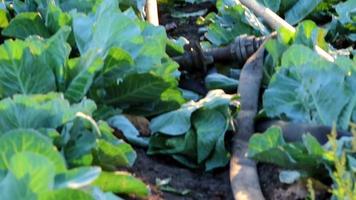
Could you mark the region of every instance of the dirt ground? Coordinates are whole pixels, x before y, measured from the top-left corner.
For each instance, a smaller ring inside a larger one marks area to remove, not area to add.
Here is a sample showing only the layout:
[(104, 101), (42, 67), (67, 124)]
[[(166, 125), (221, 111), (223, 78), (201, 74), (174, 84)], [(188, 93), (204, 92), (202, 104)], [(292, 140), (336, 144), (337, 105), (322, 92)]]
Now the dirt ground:
[(305, 187), (300, 190), (288, 191), (288, 186), (284, 184), (282, 184), (279, 180), (279, 175), (280, 169), (277, 167), (270, 165), (265, 164), (262, 164), (258, 165), (258, 170), (261, 188), (266, 200), (281, 200), (285, 199), (288, 200), (292, 200), (305, 199), (301, 197), (305, 195)]
[(200, 41), (203, 36), (203, 32), (199, 32), (200, 25), (199, 27), (196, 23), (198, 16), (190, 17), (172, 17), (172, 13), (177, 12), (188, 13), (192, 13), (205, 10), (207, 11), (206, 14), (212, 12), (216, 10), (214, 4), (210, 2), (206, 2), (199, 4), (189, 4), (175, 5), (173, 10), (164, 6), (159, 6), (159, 11), (160, 17), (159, 15), (160, 24), (166, 27), (167, 32), (169, 36), (173, 38), (177, 38), (181, 36), (185, 37), (188, 41), (192, 42), (196, 42)]
[[(144, 149), (137, 148), (137, 159), (133, 167), (127, 170), (144, 181), (151, 188), (151, 195), (147, 200), (233, 200), (229, 179), (229, 171), (228, 167), (213, 172), (205, 173), (201, 170), (193, 170), (186, 168), (167, 156), (147, 156)], [(203, 33), (199, 32), (200, 27), (195, 24), (198, 17), (193, 17), (175, 18), (171, 16), (172, 12), (176, 11), (180, 12), (191, 13), (202, 10), (207, 10), (208, 13), (216, 10), (214, 4), (208, 2), (206, 3), (191, 5), (175, 5), (174, 9), (160, 6), (159, 10), (160, 16), (160, 24), (166, 27), (169, 37), (176, 38), (183, 36), (191, 42), (199, 42), (203, 37)], [(305, 199), (308, 194), (305, 184), (298, 184), (290, 185), (282, 184), (279, 180), (279, 168), (271, 165), (262, 164), (258, 166), (261, 187), (266, 200), (294, 200)], [(174, 192), (166, 192), (167, 188), (161, 188), (157, 185), (157, 181), (170, 179), (168, 186)], [(315, 199), (327, 199), (322, 195)], [(184, 195), (176, 193), (186, 191)]]
[[(137, 155), (137, 159), (133, 167), (128, 169), (127, 170), (145, 182), (151, 188), (151, 195), (148, 200), (226, 200), (233, 200), (232, 194), (229, 181), (229, 172), (228, 168), (221, 169), (217, 171), (206, 173), (202, 170), (195, 170), (186, 168), (168, 156), (150, 156), (146, 155), (145, 150), (140, 148), (136, 148)], [(186, 38), (191, 42), (199, 42), (203, 34), (199, 32), (199, 28), (196, 24), (197, 17), (193, 17), (175, 18), (171, 16), (172, 10), (170, 10), (161, 6), (159, 9), (160, 17), (160, 24), (166, 27), (169, 37), (174, 38), (178, 38), (180, 35)], [(213, 3), (202, 3), (204, 4), (190, 5), (175, 5), (174, 10), (180, 12), (186, 12), (190, 13), (205, 9), (209, 12), (215, 8)], [(157, 180), (166, 180), (171, 179), (166, 187), (161, 188), (156, 184)], [(167, 193), (167, 186), (173, 191)], [(184, 192), (187, 194), (177, 194), (177, 192)]]
[[(281, 183), (279, 179), (279, 174), (281, 169), (275, 166), (267, 164), (258, 164), (258, 172), (260, 181), (260, 185), (263, 193), (266, 199), (267, 200), (297, 200), (308, 199), (310, 193), (309, 192), (305, 182), (301, 181), (295, 183), (290, 185)], [(313, 188), (315, 195), (315, 200), (323, 200), (330, 199), (330, 194), (326, 187), (322, 186), (315, 182), (313, 182)]]
[[(133, 167), (128, 170), (149, 185), (152, 194), (147, 200), (159, 200), (163, 199), (168, 200), (233, 200), (233, 198), (229, 182), (229, 173), (227, 168), (217, 171), (206, 173), (200, 170), (191, 170), (186, 168), (167, 156), (147, 156), (143, 149), (136, 149), (137, 155), (137, 159)], [(163, 180), (168, 178), (170, 179), (169, 186), (175, 190), (180, 191), (180, 192), (186, 190), (187, 194), (185, 195), (181, 195), (170, 192), (163, 192), (160, 188), (156, 186), (156, 180), (159, 179)]]

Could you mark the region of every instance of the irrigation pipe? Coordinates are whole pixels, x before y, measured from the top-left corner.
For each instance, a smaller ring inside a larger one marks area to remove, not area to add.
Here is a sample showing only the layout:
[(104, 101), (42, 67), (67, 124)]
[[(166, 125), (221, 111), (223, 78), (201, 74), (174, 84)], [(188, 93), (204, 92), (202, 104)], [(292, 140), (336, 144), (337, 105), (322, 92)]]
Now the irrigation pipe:
[(238, 129), (233, 138), (232, 151), (232, 156), (230, 162), (230, 183), (235, 200), (264, 200), (264, 198), (260, 187), (256, 164), (253, 160), (249, 158), (247, 154), (248, 146), (248, 141), (254, 132), (254, 119), (258, 110), (258, 106), (259, 92), (263, 75), (263, 65), (265, 49), (264, 48), (265, 41), (262, 45), (247, 61), (243, 67), (240, 77), (240, 82), (238, 90), (240, 97), (240, 104), (241, 108), (237, 118), (237, 123)]
[[(257, 112), (258, 98), (261, 81), (262, 80), (263, 60), (264, 47), (262, 46), (259, 50), (248, 59), (241, 72), (239, 88), (241, 108), (237, 119), (238, 129), (237, 133), (233, 139), (232, 157), (230, 163), (230, 180), (234, 198), (237, 200), (265, 200), (260, 187), (258, 173), (256, 167), (256, 163), (252, 160), (248, 158), (247, 152), (249, 139), (255, 131), (254, 128), (254, 119)], [(282, 27), (294, 33), (296, 32), (296, 29), (272, 11), (259, 4), (254, 0), (239, 0), (242, 4), (254, 12), (258, 16), (264, 19), (272, 29), (277, 30)], [(334, 58), (329, 54), (318, 46), (316, 44), (313, 49), (322, 57), (331, 62), (334, 62)], [(291, 140), (298, 140), (298, 138), (291, 138)], [(298, 127), (302, 132), (303, 125), (302, 128)], [(284, 132), (288, 135), (288, 131)]]
[(146, 15), (147, 21), (156, 26), (159, 26), (158, 9), (157, 6), (157, 0), (146, 0)]
[[(236, 0), (234, 1), (240, 2), (245, 6), (255, 13), (258, 16), (264, 19), (272, 29), (277, 30), (282, 27), (285, 28), (291, 32), (295, 33), (296, 29), (283, 19), (271, 10), (261, 5), (254, 0)], [(328, 61), (333, 62), (335, 61), (333, 57), (331, 55), (321, 48), (315, 44), (314, 48), (317, 53)]]

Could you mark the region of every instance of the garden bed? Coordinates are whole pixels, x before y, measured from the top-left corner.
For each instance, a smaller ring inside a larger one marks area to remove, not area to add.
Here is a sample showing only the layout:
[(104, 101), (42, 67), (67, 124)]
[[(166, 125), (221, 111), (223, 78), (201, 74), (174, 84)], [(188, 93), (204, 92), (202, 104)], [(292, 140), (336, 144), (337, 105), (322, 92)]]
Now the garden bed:
[[(128, 170), (141, 179), (150, 186), (152, 194), (148, 199), (153, 200), (167, 199), (172, 200), (182, 200), (180, 199), (189, 200), (204, 199), (215, 200), (232, 200), (233, 198), (229, 182), (229, 172), (227, 167), (213, 172), (205, 173), (200, 170), (196, 170), (188, 169), (166, 156), (148, 156), (143, 149), (135, 148), (138, 155), (137, 159), (133, 167)], [(169, 180), (170, 180), (167, 185), (177, 192), (185, 193), (187, 194), (176, 194), (174, 192), (166, 192), (157, 186), (157, 181), (162, 180)]]
[(152, 3), (155, 13), (147, 11), (143, 0), (61, 0), (51, 1), (29, 0), (0, 0), (0, 168), (0, 191), (4, 200), (22, 199), (115, 200), (125, 199), (214, 200), (246, 199), (250, 200), (353, 199), (356, 195), (356, 137), (356, 89), (355, 12), (356, 2), (352, 0), (309, 1), (293, 0), (260, 0), (270, 11), (253, 1), (241, 0), (187, 0), (159, 1), (159, 27), (149, 16), (156, 16), (156, 6)]

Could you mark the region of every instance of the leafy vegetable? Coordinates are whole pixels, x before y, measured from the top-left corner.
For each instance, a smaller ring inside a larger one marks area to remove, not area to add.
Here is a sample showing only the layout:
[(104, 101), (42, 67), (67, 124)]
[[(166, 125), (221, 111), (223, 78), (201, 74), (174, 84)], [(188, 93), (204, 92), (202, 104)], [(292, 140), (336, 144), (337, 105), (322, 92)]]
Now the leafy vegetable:
[(114, 170), (119, 166), (132, 166), (136, 158), (136, 154), (132, 147), (112, 135), (113, 130), (104, 122), (97, 124), (90, 116), (80, 115), (77, 119), (70, 123), (68, 123), (62, 133), (62, 144), (68, 162), (73, 166), (87, 165), (94, 164), (101, 166), (102, 168), (110, 171)]
[(271, 0), (256, 0), (260, 3), (265, 6), (269, 8), (273, 11), (276, 12), (280, 9), (281, 5), (281, 3), (284, 1), (280, 0), (273, 1)]
[(46, 129), (55, 129), (67, 123), (75, 118), (77, 112), (82, 112), (90, 114), (96, 108), (95, 103), (89, 100), (85, 100), (80, 104), (71, 106), (60, 94), (51, 93), (47, 95), (34, 95), (32, 96), (16, 95), (12, 98), (7, 98), (0, 101), (0, 122), (1, 126), (0, 131), (0, 135), (8, 131), (19, 128)]
[(67, 77), (65, 78), (68, 86), (65, 92), (65, 97), (71, 101), (76, 102), (83, 98), (87, 93), (93, 83), (95, 74), (99, 72), (103, 67), (103, 61), (99, 58), (95, 58), (93, 51), (82, 57), (77, 59), (73, 59), (69, 60), (68, 64), (69, 64), (67, 72)]
[(41, 135), (38, 131), (25, 129), (16, 129), (6, 133), (2, 132), (3, 133), (0, 140), (1, 147), (2, 151), (1, 150), (2, 157), (0, 165), (1, 170), (5, 170), (9, 168), (9, 164), (13, 156), (18, 153), (25, 152), (36, 154), (38, 154), (47, 159), (53, 164), (53, 170), (58, 173), (65, 171), (66, 166), (63, 157), (59, 154), (57, 150), (53, 148), (51, 141), (47, 138)]
[[(251, 137), (249, 144), (249, 156), (258, 161), (276, 164), (281, 167), (299, 171), (293, 171), (294, 176), (312, 176), (320, 181), (329, 175), (333, 179), (332, 190), (333, 199), (344, 199), (346, 196), (351, 198), (355, 195), (354, 184), (356, 180), (353, 172), (354, 168), (355, 154), (354, 156), (355, 142), (355, 137), (345, 137), (338, 140), (337, 139), (336, 129), (335, 128), (329, 137), (329, 142), (322, 147), (315, 138), (309, 134), (303, 135), (303, 141), (296, 143), (286, 143), (283, 138), (281, 129), (276, 127), (272, 127), (262, 134), (257, 134)], [(287, 177), (288, 179), (293, 177)]]
[(306, 0), (302, 1), (298, 1), (285, 15), (286, 17), (286, 21), (287, 21), (291, 24), (295, 24), (303, 19), (316, 8), (321, 1), (322, 0), (313, 0), (311, 1)]
[(1, 5), (3, 4), (0, 2), (0, 28), (6, 28), (8, 26), (9, 22), (7, 17), (7, 13), (5, 9), (2, 9)]
[(68, 27), (64, 27), (48, 40), (43, 40), (39, 38), (33, 37), (28, 38), (26, 41), (17, 40), (13, 41), (9, 40), (0, 46), (1, 57), (0, 66), (1, 66), (0, 75), (2, 81), (0, 81), (1, 95), (6, 97), (17, 93), (24, 94), (31, 94), (46, 93), (54, 90), (62, 84), (63, 84), (63, 66), (69, 55), (70, 50), (69, 46), (65, 43), (67, 37), (70, 30)]
[[(108, 0), (101, 4), (96, 11), (94, 19), (91, 14), (86, 16), (79, 14), (73, 15), (74, 34), (77, 45), (82, 57), (86, 57), (89, 53), (92, 60), (99, 59), (103, 57), (104, 65), (101, 71), (99, 68), (99, 73), (93, 73), (89, 76), (82, 77), (81, 74), (89, 69), (86, 68), (76, 69), (76, 77), (81, 76), (83, 80), (89, 85), (93, 77), (97, 74), (100, 75), (93, 82), (91, 94), (96, 94), (92, 97), (99, 102), (118, 106), (122, 106), (126, 109), (139, 104), (147, 104), (148, 107), (152, 107), (151, 103), (171, 102), (172, 109), (184, 102), (183, 98), (179, 94), (176, 81), (173, 73), (176, 73), (177, 65), (166, 55), (165, 51), (167, 38), (165, 32), (160, 28), (156, 28), (149, 24), (138, 20), (129, 10), (123, 13), (118, 11), (117, 1), (113, 0)], [(169, 91), (174, 91), (177, 95), (167, 101), (162, 95)], [(80, 99), (89, 87), (84, 87), (87, 89), (76, 99)]]
[(161, 78), (152, 74), (136, 74), (128, 76), (119, 86), (121, 87), (115, 87), (108, 90), (108, 94), (111, 98), (103, 101), (108, 104), (116, 104), (120, 105), (131, 104), (137, 104), (144, 103), (147, 101), (153, 101), (160, 98), (161, 93), (169, 87), (169, 83), (167, 83)]
[(280, 128), (272, 127), (262, 134), (257, 134), (252, 136), (249, 142), (249, 148), (248, 155), (254, 159), (260, 161), (275, 164), (291, 169), (296, 169), (301, 170), (310, 175), (317, 175), (313, 173), (321, 173), (320, 169), (322, 169), (322, 164), (321, 160), (324, 152), (323, 148), (321, 146), (314, 137), (308, 134), (303, 136), (303, 143), (286, 143), (283, 138), (282, 133)]
[(132, 166), (136, 158), (136, 154), (130, 145), (121, 142), (121, 144), (113, 144), (107, 141), (102, 139), (97, 142), (97, 147), (95, 155), (95, 162), (97, 163), (105, 169), (111, 170), (115, 170), (117, 166)]
[[(185, 101), (178, 87), (179, 67), (166, 53), (168, 39), (164, 28), (153, 26), (141, 20), (132, 9), (127, 7), (135, 4), (135, 11), (142, 11), (144, 1), (92, 0), (20, 1), (0, 1), (0, 24), (2, 35), (11, 38), (0, 45), (0, 98), (0, 141), (2, 149), (0, 163), (0, 190), (6, 193), (4, 199), (120, 199), (113, 193), (132, 196), (145, 197), (150, 193), (145, 184), (131, 175), (116, 172), (117, 168), (132, 166), (137, 155), (131, 146), (113, 135), (113, 131), (106, 122), (93, 120), (92, 115), (99, 106), (96, 117), (108, 119), (119, 110), (147, 115), (154, 115), (179, 108)], [(147, 145), (148, 139), (138, 138), (138, 132), (126, 118), (115, 117), (114, 123), (122, 129), (132, 139)], [(112, 108), (116, 111), (108, 112), (107, 108)], [(97, 104), (85, 97), (93, 98)], [(128, 8), (125, 12), (119, 8)]]
[(51, 5), (55, 4), (64, 11), (68, 12), (75, 9), (76, 10), (80, 12), (89, 12), (101, 1), (95, 0), (71, 0), (73, 1), (67, 0), (57, 0), (52, 2), (50, 1), (35, 0), (33, 1), (24, 1), (14, 0), (13, 5), (14, 3), (14, 10), (18, 13), (28, 12), (41, 11), (43, 15), (45, 11), (50, 5)]
[(175, 159), (185, 165), (191, 167), (196, 167), (200, 165), (204, 165), (206, 170), (210, 170), (219, 167), (225, 166), (229, 160), (229, 155), (225, 148), (224, 140), (224, 136), (230, 125), (231, 115), (229, 109), (229, 104), (234, 96), (227, 95), (221, 90), (213, 90), (203, 99), (198, 102), (190, 102), (184, 105), (179, 109), (154, 118), (151, 123), (151, 129), (154, 134), (150, 140), (148, 154), (170, 154)]
[[(312, 47), (315, 44), (323, 44), (323, 39), (315, 39), (314, 35), (318, 32), (314, 25), (309, 22), (304, 22), (299, 26), (295, 35), (290, 35), (282, 30), (278, 39), (285, 42), (277, 42), (275, 40), (268, 43), (267, 48), (274, 59), (275, 63), (280, 63), (280, 67), (275, 68), (276, 72), (272, 77), (268, 87), (263, 96), (263, 106), (268, 116), (273, 117), (284, 117), (294, 121), (317, 124), (332, 125), (335, 121), (339, 128), (346, 129), (352, 120), (352, 113), (355, 108), (355, 96), (354, 98), (356, 80), (355, 71), (356, 70), (354, 62), (346, 58), (338, 58), (335, 63), (331, 63), (323, 59), (306, 46)], [(284, 49), (284, 52), (278, 50), (277, 48)], [(295, 43), (289, 47), (290, 43)]]
[[(93, 199), (114, 200), (121, 199), (114, 194), (144, 198), (149, 194), (149, 190), (143, 182), (127, 173), (117, 172), (117, 167), (129, 167), (133, 165), (137, 155), (131, 146), (113, 135), (113, 128), (120, 130), (130, 143), (149, 147), (148, 154), (168, 154), (181, 163), (192, 168), (200, 167), (209, 170), (225, 166), (229, 160), (229, 154), (225, 147), (225, 134), (232, 125), (231, 119), (233, 114), (230, 103), (236, 98), (232, 95), (227, 95), (221, 90), (213, 90), (204, 98), (199, 101), (199, 96), (178, 88), (179, 71), (178, 66), (169, 56), (183, 54), (184, 40), (175, 41), (168, 39), (164, 28), (153, 26), (142, 20), (145, 0), (56, 0), (52, 1), (38, 0), (0, 0), (0, 27), (2, 31), (0, 50), (0, 189), (3, 199)], [(356, 120), (356, 98), (355, 59), (337, 58), (335, 63), (329, 63), (314, 53), (310, 48), (317, 44), (326, 51), (332, 49), (324, 40), (325, 30), (317, 28), (315, 22), (307, 21), (298, 25), (296, 35), (281, 28), (278, 38), (268, 43), (270, 69), (265, 70), (270, 79), (264, 97), (263, 106), (268, 116), (304, 122), (329, 125), (336, 121), (339, 128), (347, 129), (349, 122)], [(339, 161), (332, 157), (330, 151), (321, 147), (311, 135), (303, 136), (303, 143), (288, 144), (284, 142), (279, 129), (271, 129), (264, 135), (254, 136), (250, 142), (250, 155), (255, 159), (297, 169), (316, 176), (328, 166), (334, 180), (333, 195), (338, 196), (346, 195), (340, 188), (350, 188), (342, 182), (343, 172), (355, 170), (355, 158), (349, 149)], [(333, 17), (328, 36), (333, 39), (346, 35), (348, 41), (354, 39), (354, 23), (353, 0), (338, 2), (333, 0), (325, 1), (279, 1), (259, 0), (294, 24), (306, 17), (314, 17), (322, 11)], [(226, 45), (242, 34), (266, 35), (268, 31), (259, 19), (237, 1), (227, 0), (216, 0), (218, 13), (209, 14), (203, 21), (208, 27), (207, 37), (214, 46)], [(153, 117), (151, 127), (153, 135), (144, 139), (123, 113), (129, 113)], [(216, 74), (206, 77), (206, 86), (210, 89), (224, 89), (228, 92), (236, 91), (238, 81)], [(342, 163), (333, 170), (332, 162)], [(336, 36), (331, 35), (332, 28), (337, 28)], [(197, 100), (186, 103), (185, 98)], [(348, 141), (342, 145), (350, 146)]]
[(217, 46), (226, 45), (233, 41), (237, 36), (244, 34), (248, 34), (259, 35), (268, 34), (268, 30), (264, 26), (257, 18), (257, 17), (240, 3), (236, 1), (217, 0), (218, 14), (210, 13), (205, 19), (209, 24), (207, 33), (206, 34), (206, 38), (212, 43)]
[(297, 24), (299, 22), (309, 15), (310, 14), (320, 5), (322, 1), (320, 0), (291, 0), (293, 1), (287, 0), (257, 0), (263, 5), (269, 8), (273, 11), (285, 16), (286, 21), (293, 25)]
[(356, 1), (354, 0), (349, 0), (345, 2), (341, 2), (335, 6), (336, 14), (338, 15), (334, 16), (333, 15), (333, 19), (329, 24), (328, 29), (329, 27), (328, 37), (334, 45), (335, 44), (340, 43), (340, 41), (347, 40), (347, 41), (351, 41), (351, 44), (356, 41), (356, 27), (355, 29), (356, 21), (355, 13), (354, 9), (356, 5)]
[[(78, 104), (71, 105), (59, 94), (51, 93), (47, 95), (16, 95), (12, 98), (6, 98), (0, 102), (0, 121), (2, 125), (0, 132), (0, 147), (1, 151), (0, 168), (0, 191), (7, 191), (4, 199), (20, 198), (18, 194), (26, 194), (26, 199), (37, 199), (56, 198), (64, 195), (62, 191), (70, 189), (70, 196), (87, 199), (93, 199), (92, 195), (86, 191), (77, 190), (91, 185), (101, 174), (101, 168), (87, 166), (95, 164), (107, 170), (115, 170), (119, 166), (131, 166), (137, 156), (131, 146), (113, 136), (111, 128), (104, 122), (97, 123), (89, 116), (96, 108), (95, 103), (89, 100), (84, 100)], [(127, 184), (135, 183), (138, 189), (143, 183), (127, 174)], [(130, 194), (135, 192), (121, 190), (121, 193)], [(78, 168), (67, 169), (67, 165)], [(113, 190), (118, 190), (113, 185)], [(101, 187), (101, 184), (94, 184)], [(61, 153), (57, 150), (61, 148)], [(57, 131), (61, 132), (61, 136)]]
[(139, 145), (145, 147), (147, 147), (149, 142), (149, 138), (144, 138), (139, 136), (139, 132), (138, 131), (134, 126), (125, 116), (121, 115), (117, 115), (112, 117), (107, 120), (110, 125), (110, 126), (122, 131), (124, 135), (129, 142), (133, 144)]
[[(346, 129), (351, 119), (351, 113), (355, 107), (353, 94), (356, 92), (354, 86), (356, 82), (355, 68), (333, 64), (319, 59), (317, 55), (307, 48), (299, 45), (294, 45), (285, 52), (282, 59), (282, 67), (274, 76), (271, 81), (269, 86), (264, 95), (264, 108), (269, 116), (280, 116), (284, 114), (289, 118), (296, 121), (303, 122), (330, 125), (336, 121), (339, 126)], [(299, 59), (293, 61), (296, 55), (299, 55)], [(308, 55), (308, 57), (303, 58), (303, 55)]]
[[(23, 129), (19, 129), (8, 132), (0, 137), (1, 147), (3, 148), (0, 162), (3, 163), (1, 169), (6, 174), (0, 182), (0, 189), (4, 194), (3, 199), (17, 199), (21, 198), (32, 199), (40, 199), (52, 194), (55, 190), (55, 182), (59, 180), (56, 175), (66, 173), (67, 170), (62, 156), (55, 149), (52, 145), (51, 141), (43, 136), (38, 131)], [(66, 180), (73, 183), (64, 187), (68, 188), (77, 189), (81, 187), (89, 185), (95, 178), (96, 174), (90, 172), (100, 173), (100, 169), (92, 168), (85, 168), (71, 172), (71, 176), (67, 176)], [(81, 175), (78, 173), (90, 173), (95, 176), (83, 183), (78, 179)], [(73, 193), (80, 193), (80, 190), (73, 190)]]
[(210, 90), (217, 89), (222, 89), (227, 92), (233, 92), (237, 91), (238, 83), (238, 81), (236, 80), (223, 75), (222, 74), (215, 73), (207, 76), (206, 75), (205, 82), (206, 87)]
[(18, 15), (12, 20), (10, 22), (9, 26), (6, 27), (1, 33), (5, 36), (9, 36), (24, 39), (32, 35), (37, 35), (41, 36), (45, 38), (49, 37), (49, 33), (45, 26), (42, 22), (41, 16), (37, 13), (33, 12), (30, 12), (26, 13), (22, 13)]
[(104, 191), (111, 191), (120, 194), (129, 194), (134, 195), (138, 197), (146, 197), (150, 192), (146, 186), (146, 185), (142, 183), (143, 182), (133, 177), (129, 174), (123, 172), (113, 173), (109, 173), (105, 172), (107, 173), (102, 173), (101, 176), (92, 184), (96, 185)]
[[(179, 75), (177, 70), (178, 66), (165, 52), (168, 39), (163, 28), (155, 27), (145, 22), (140, 21), (130, 9), (124, 12), (120, 12), (118, 0), (106, 0), (99, 4), (94, 2), (96, 9), (84, 11), (79, 8), (69, 14), (64, 7), (69, 2), (63, 1), (56, 3), (35, 2), (34, 10), (29, 2), (25, 2), (26, 11), (40, 11), (41, 16), (36, 12), (20, 12), (2, 33), (10, 36), (25, 39), (5, 42), (0, 49), (4, 58), (0, 62), (4, 69), (3, 74), (5, 82), (1, 91), (5, 97), (16, 93), (33, 94), (55, 91), (63, 92), (66, 98), (73, 102), (78, 102), (87, 95), (100, 104), (108, 104), (122, 107), (125, 111), (139, 114), (152, 115), (178, 108), (181, 104), (185, 102), (178, 87), (177, 79)], [(68, 59), (71, 49), (66, 41), (70, 43), (73, 48), (79, 50), (80, 57)], [(48, 37), (45, 41), (37, 36)], [(74, 3), (70, 6), (77, 8), (78, 4)], [(73, 33), (67, 26), (73, 26)], [(6, 60), (14, 60), (17, 62), (6, 62)], [(34, 74), (28, 77), (23, 74)], [(52, 32), (57, 34), (49, 37)], [(13, 50), (17, 54), (10, 54)], [(143, 84), (148, 81), (152, 84)], [(30, 24), (27, 20), (32, 20)]]
[(348, 0), (348, 1), (340, 3), (335, 6), (335, 9), (337, 13), (339, 16), (339, 20), (343, 25), (347, 25), (351, 27), (350, 28), (353, 26), (355, 26), (356, 20), (355, 16), (354, 15), (354, 9), (356, 5), (356, 1), (352, 0)]
[(81, 188), (86, 186), (91, 183), (96, 179), (97, 179), (101, 172), (101, 169), (97, 167), (79, 167), (81, 168), (76, 168), (57, 175), (55, 177), (55, 183), (54, 187), (58, 189), (63, 188)]

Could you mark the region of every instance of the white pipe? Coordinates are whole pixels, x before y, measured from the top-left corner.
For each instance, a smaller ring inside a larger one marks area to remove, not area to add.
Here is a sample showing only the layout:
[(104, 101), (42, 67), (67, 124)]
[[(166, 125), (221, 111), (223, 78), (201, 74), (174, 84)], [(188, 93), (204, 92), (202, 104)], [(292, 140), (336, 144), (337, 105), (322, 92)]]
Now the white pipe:
[(146, 3), (146, 13), (147, 21), (156, 26), (159, 26), (158, 10), (157, 5), (157, 0), (147, 0)]
[[(285, 28), (290, 31), (294, 33), (296, 32), (296, 29), (283, 19), (271, 10), (261, 5), (254, 0), (236, 0), (234, 1), (239, 2), (241, 3), (251, 10), (258, 16), (263, 18), (269, 25), (272, 29), (277, 30), (281, 27)], [(335, 59), (323, 49), (316, 45), (315, 44), (314, 48), (317, 53), (328, 61), (333, 62), (335, 61)]]

